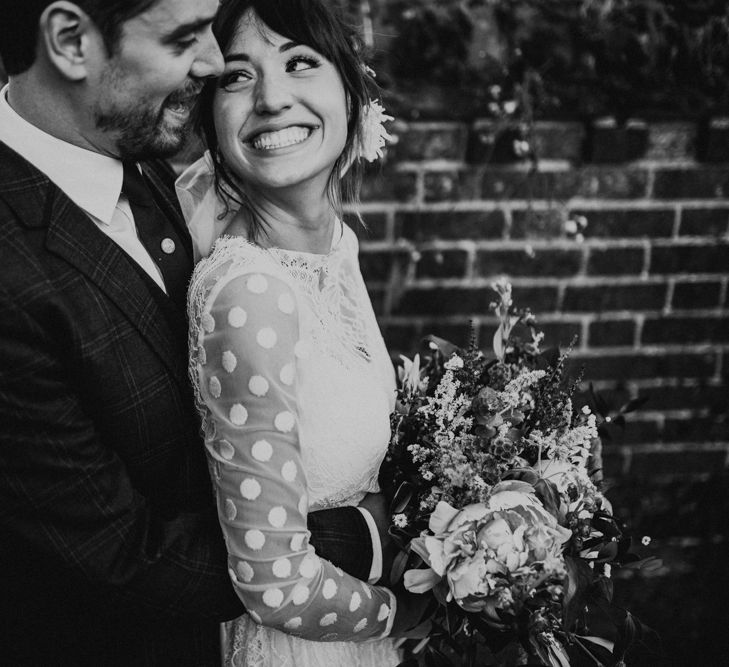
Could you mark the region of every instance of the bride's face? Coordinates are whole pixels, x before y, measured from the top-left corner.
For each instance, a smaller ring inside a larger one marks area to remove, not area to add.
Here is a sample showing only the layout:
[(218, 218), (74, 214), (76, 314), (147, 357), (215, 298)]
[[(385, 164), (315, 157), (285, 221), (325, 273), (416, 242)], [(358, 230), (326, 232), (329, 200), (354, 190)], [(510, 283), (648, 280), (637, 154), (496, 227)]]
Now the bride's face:
[(344, 148), (347, 136), (347, 100), (341, 78), (334, 65), (310, 47), (295, 43), (269, 29), (250, 12), (241, 19), (235, 35), (224, 52), (225, 65), (213, 100), (213, 116), (220, 149), (224, 161), (246, 187), (251, 186), (263, 191), (309, 185), (315, 194), (324, 194), (334, 164)]

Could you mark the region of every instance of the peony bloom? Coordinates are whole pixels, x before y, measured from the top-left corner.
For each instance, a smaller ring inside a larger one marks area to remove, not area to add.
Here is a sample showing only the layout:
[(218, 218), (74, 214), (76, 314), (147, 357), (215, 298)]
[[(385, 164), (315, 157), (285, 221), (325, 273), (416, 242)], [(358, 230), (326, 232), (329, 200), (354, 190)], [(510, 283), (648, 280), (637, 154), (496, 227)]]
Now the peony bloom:
[(518, 604), (521, 600), (515, 599), (519, 591), (531, 590), (548, 578), (565, 576), (561, 547), (571, 536), (571, 532), (559, 526), (555, 518), (543, 508), (529, 484), (516, 481), (497, 483), (488, 502), (466, 506), (460, 511), (441, 501), (431, 516), (429, 526), (432, 535), (424, 534), (412, 541), (411, 546), (429, 565), (429, 570), (409, 570), (405, 575), (405, 587), (412, 592), (425, 592), (445, 579), (452, 596), (463, 609), (473, 612), (484, 612), (493, 616), (493, 609)]

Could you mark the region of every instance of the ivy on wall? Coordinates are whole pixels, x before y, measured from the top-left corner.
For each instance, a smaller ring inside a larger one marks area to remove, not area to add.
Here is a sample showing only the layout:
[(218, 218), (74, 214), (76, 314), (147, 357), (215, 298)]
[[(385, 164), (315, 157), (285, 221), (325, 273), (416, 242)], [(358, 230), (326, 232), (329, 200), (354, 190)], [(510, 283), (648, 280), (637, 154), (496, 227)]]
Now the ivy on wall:
[(373, 51), (383, 87), (402, 115), (467, 118), (493, 116), (493, 86), (516, 99), (527, 87), (534, 107), (541, 116), (578, 118), (611, 115), (621, 120), (636, 115), (647, 117), (702, 117), (729, 113), (729, 7), (724, 0), (437, 0), (373, 0), (347, 3), (350, 11), (365, 13), (373, 26)]

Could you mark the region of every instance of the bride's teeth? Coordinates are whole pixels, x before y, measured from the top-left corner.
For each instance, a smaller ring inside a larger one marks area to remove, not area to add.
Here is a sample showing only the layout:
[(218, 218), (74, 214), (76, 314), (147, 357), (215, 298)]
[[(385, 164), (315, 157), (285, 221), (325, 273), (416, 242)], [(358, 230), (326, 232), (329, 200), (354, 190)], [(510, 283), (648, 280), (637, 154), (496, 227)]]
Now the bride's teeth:
[(284, 129), (272, 132), (265, 132), (255, 137), (251, 143), (254, 148), (258, 150), (266, 150), (284, 147), (302, 142), (309, 136), (310, 132), (309, 128), (299, 127), (289, 127)]

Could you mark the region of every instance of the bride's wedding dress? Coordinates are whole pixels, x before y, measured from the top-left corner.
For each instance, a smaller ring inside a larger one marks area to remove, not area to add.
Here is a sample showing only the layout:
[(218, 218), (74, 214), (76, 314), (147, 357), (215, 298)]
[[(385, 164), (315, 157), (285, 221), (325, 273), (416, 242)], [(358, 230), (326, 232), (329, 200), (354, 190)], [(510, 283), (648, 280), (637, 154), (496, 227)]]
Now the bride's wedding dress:
[(324, 255), (261, 248), (239, 237), (219, 237), (210, 255), (197, 265), (190, 288), (191, 354), (190, 371), (196, 391), (220, 519), (228, 549), (230, 577), (249, 613), (227, 625), (224, 644), (225, 665), (267, 667), (333, 667), (337, 666), (388, 667), (400, 661), (388, 633), (392, 623), (392, 594), (386, 589), (361, 582), (317, 556), (308, 541), (306, 512), (331, 506), (356, 505), (367, 492), (377, 491), (377, 473), (390, 436), (389, 415), (395, 399), (393, 372), (359, 268), (356, 236), (346, 225), (337, 226), (331, 251)]

